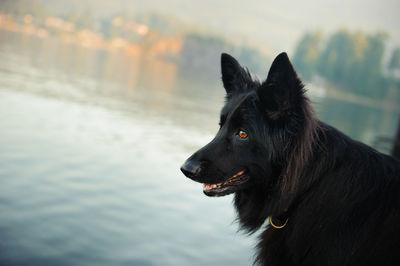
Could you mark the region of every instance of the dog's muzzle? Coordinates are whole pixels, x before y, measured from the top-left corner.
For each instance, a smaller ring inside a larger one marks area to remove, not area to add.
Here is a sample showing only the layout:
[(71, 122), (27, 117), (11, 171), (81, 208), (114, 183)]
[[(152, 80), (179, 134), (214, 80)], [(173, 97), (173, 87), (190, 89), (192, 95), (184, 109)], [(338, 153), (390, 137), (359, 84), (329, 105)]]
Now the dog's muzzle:
[(201, 169), (201, 165), (200, 162), (195, 161), (191, 160), (186, 160), (180, 169), (183, 173), (183, 174), (189, 178), (194, 178), (199, 175)]

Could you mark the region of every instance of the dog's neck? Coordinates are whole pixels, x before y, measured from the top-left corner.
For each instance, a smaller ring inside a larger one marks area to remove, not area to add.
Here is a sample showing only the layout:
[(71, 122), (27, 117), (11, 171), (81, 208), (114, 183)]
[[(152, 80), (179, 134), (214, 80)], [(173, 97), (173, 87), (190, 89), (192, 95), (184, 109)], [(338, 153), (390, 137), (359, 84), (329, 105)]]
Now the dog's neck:
[(267, 191), (265, 187), (257, 185), (237, 192), (235, 194), (234, 201), (234, 205), (236, 209), (240, 226), (240, 228), (247, 232), (252, 233), (258, 230), (267, 220), (269, 216), (273, 216), (281, 218), (285, 217), (290, 214), (288, 213), (289, 208), (285, 207), (279, 199), (280, 190), (273, 190)]
[[(259, 229), (271, 216), (278, 221), (279, 224), (283, 224), (298, 207), (306, 196), (312, 187), (319, 183), (320, 178), (314, 176), (310, 178), (307, 175), (307, 168), (306, 166), (302, 173), (303, 177), (300, 180), (304, 178), (308, 181), (298, 182), (298, 189), (292, 194), (287, 194), (283, 195), (279, 184), (268, 185), (266, 184), (258, 184), (253, 186), (236, 192), (234, 199), (234, 205), (236, 209), (241, 229), (252, 234)], [(279, 176), (284, 172), (281, 170)]]

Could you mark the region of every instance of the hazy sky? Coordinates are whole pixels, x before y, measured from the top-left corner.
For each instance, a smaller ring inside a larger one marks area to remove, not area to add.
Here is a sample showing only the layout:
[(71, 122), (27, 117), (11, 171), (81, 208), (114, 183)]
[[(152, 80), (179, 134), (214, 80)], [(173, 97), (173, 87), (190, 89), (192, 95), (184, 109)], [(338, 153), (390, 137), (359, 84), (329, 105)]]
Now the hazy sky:
[(305, 31), (319, 29), (328, 34), (333, 31), (345, 27), (351, 30), (361, 30), (372, 33), (382, 29), (390, 34), (389, 44), (400, 46), (400, 0), (350, 0), (346, 1), (330, 0), (313, 1), (309, 0), (282, 0), (278, 1), (264, 0), (175, 0), (70, 0), (41, 0), (49, 5), (60, 8), (66, 8), (70, 5), (78, 6), (84, 9), (89, 8), (95, 13), (109, 13), (124, 10), (128, 12), (139, 11), (159, 11), (205, 27), (220, 32), (230, 39), (241, 41), (255, 41), (268, 52), (275, 53), (283, 50), (292, 51), (296, 42)]
[(131, 2), (140, 9), (158, 10), (223, 31), (229, 34), (236, 34), (260, 41), (273, 49), (293, 49), (294, 43), (305, 30), (321, 29), (326, 33), (343, 27), (370, 32), (381, 30), (389, 32), (392, 41), (400, 46), (400, 0), (382, 0), (378, 1), (358, 0), (339, 1), (335, 0), (325, 0), (321, 1), (303, 0), (299, 1), (289, 0), (272, 1), (242, 0), (211, 0), (193, 1), (177, 0), (163, 1), (149, 0), (145, 1), (139, 0), (126, 0), (127, 3)]

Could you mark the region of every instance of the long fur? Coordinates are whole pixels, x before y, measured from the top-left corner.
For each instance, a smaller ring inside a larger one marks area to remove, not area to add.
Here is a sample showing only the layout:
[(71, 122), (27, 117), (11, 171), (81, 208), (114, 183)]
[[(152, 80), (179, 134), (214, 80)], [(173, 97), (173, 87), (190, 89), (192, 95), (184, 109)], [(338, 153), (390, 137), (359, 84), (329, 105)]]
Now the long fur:
[[(244, 165), (250, 173), (250, 181), (235, 191), (234, 202), (241, 229), (252, 234), (262, 227), (255, 263), (265, 265), (400, 265), (400, 162), (348, 137), (336, 129), (318, 120), (307, 97), (303, 86), (285, 53), (281, 54), (274, 61), (265, 82), (253, 81), (249, 73), (239, 66), (236, 60), (228, 55), (222, 55), (221, 61), (224, 86), (227, 92), (227, 101), (221, 113), (221, 128), (214, 140), (190, 157), (187, 161), (198, 166), (196, 174), (187, 176), (197, 181), (209, 184), (221, 182), (221, 176), (228, 176)], [(239, 143), (233, 136), (234, 131), (244, 127), (250, 131), (251, 140)], [(287, 225), (281, 229), (273, 228), (267, 221), (269, 216), (282, 223), (287, 220)]]

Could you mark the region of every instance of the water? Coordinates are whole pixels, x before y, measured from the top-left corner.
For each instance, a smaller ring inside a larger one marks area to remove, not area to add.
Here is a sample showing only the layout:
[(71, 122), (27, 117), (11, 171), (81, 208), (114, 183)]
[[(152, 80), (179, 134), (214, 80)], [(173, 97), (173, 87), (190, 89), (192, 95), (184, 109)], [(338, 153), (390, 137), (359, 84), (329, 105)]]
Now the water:
[[(251, 265), (256, 236), (249, 237), (237, 231), (231, 196), (220, 198), (209, 198), (203, 195), (201, 186), (183, 177), (179, 170), (181, 163), (194, 151), (209, 141), (217, 130), (218, 114), (224, 95), (217, 72), (215, 77), (205, 77), (173, 64), (143, 57), (128, 57), (123, 54), (91, 50), (50, 39), (41, 39), (0, 31), (0, 264), (17, 265)], [(352, 104), (336, 100), (314, 98), (319, 115), (352, 136), (372, 144), (377, 136), (394, 136), (398, 114), (397, 110), (385, 110)]]

